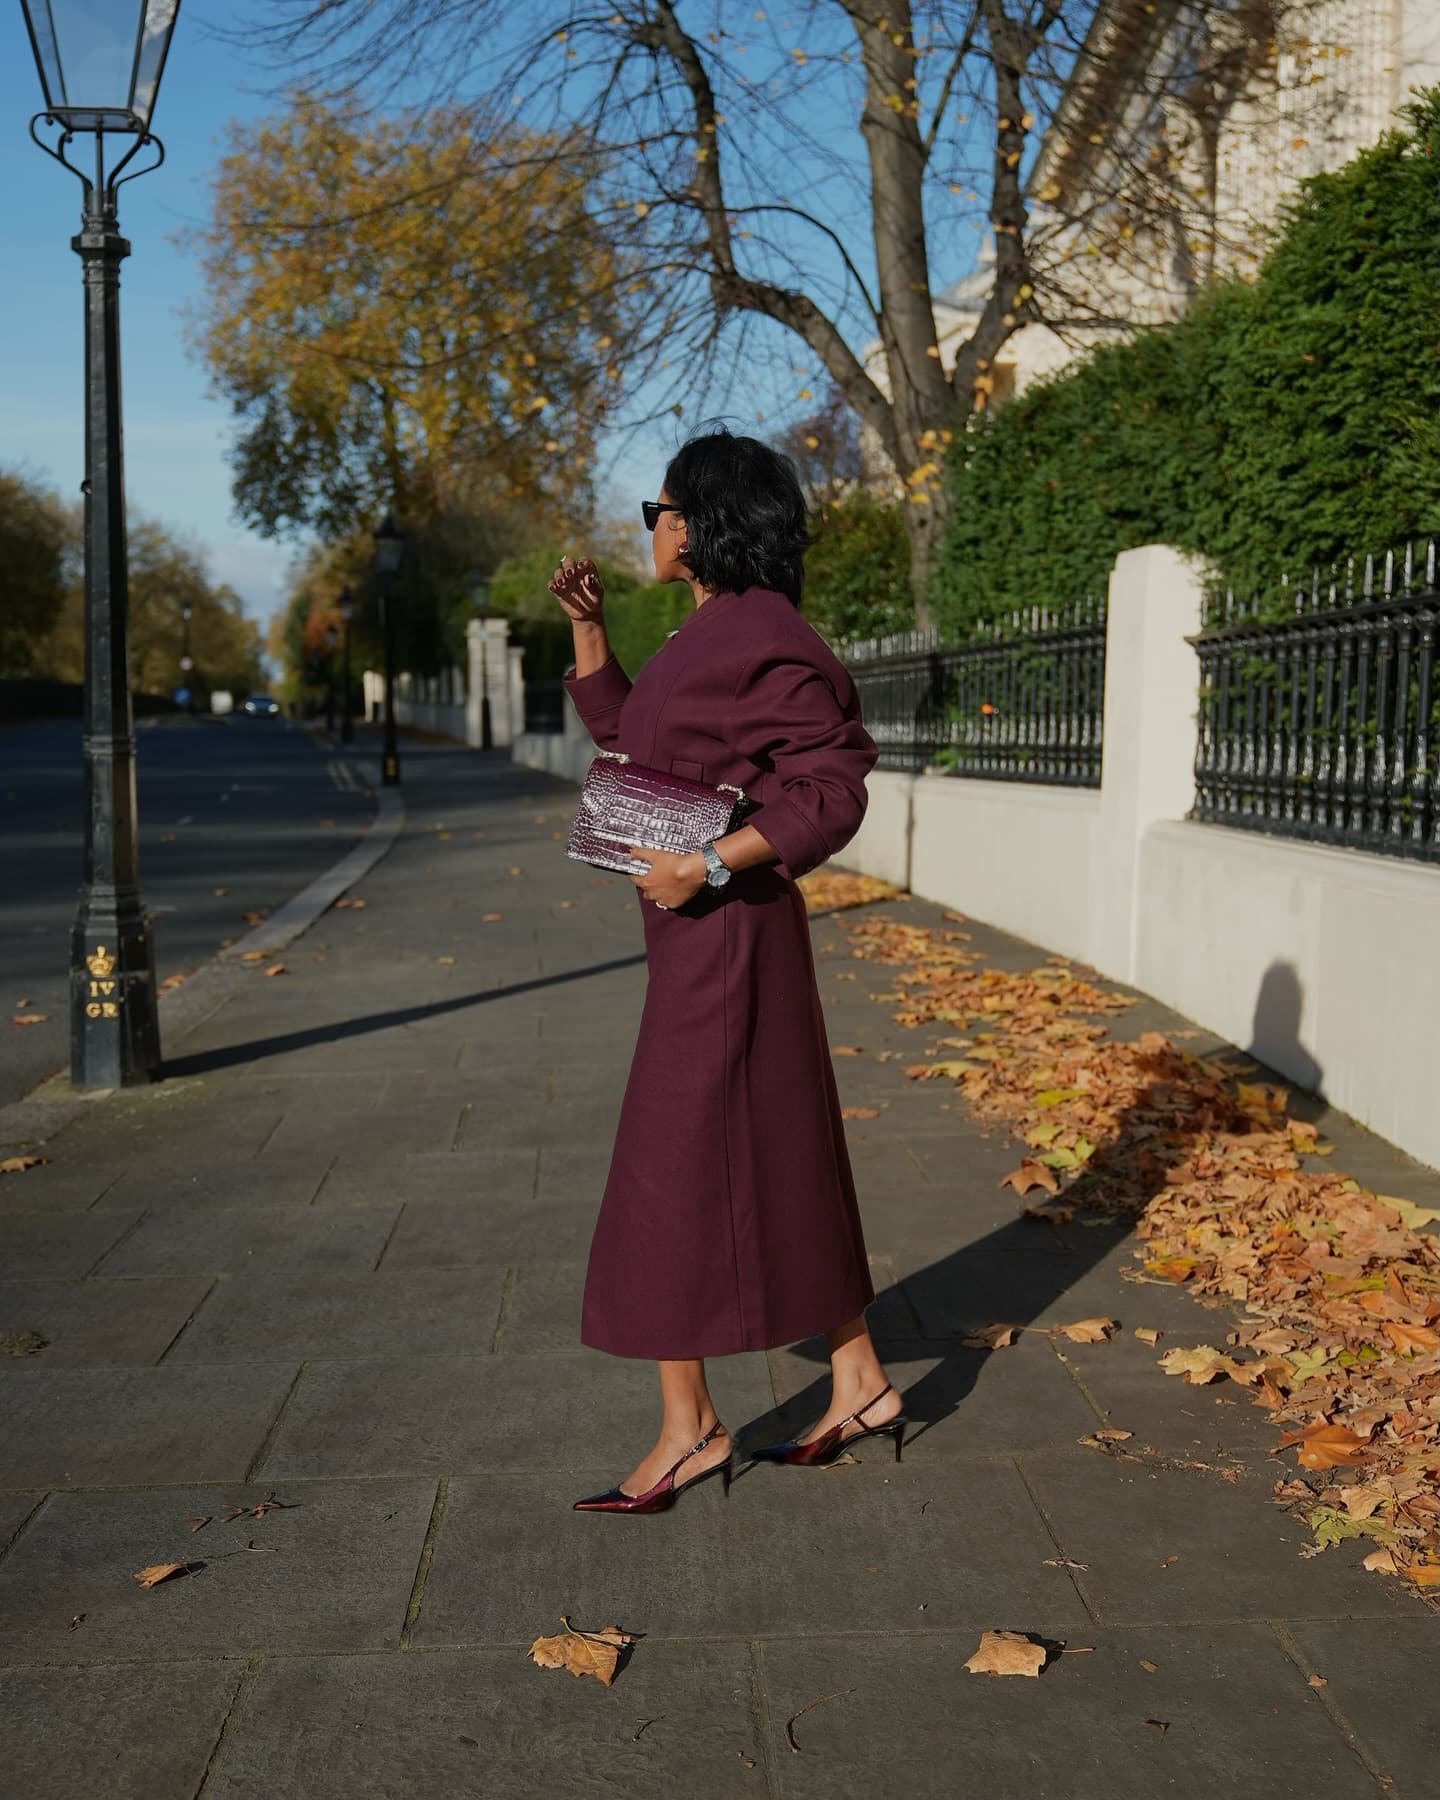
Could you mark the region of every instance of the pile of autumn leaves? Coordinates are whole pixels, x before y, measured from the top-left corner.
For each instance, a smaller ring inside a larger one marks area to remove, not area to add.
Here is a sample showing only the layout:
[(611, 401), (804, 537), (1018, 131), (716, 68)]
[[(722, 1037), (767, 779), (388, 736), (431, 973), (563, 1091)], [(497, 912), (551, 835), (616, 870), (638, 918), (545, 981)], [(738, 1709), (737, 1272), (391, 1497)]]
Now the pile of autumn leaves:
[[(1313, 1126), (1286, 1116), (1287, 1088), (1239, 1080), (1233, 1067), (1187, 1054), (1160, 1033), (1146, 1032), (1134, 1043), (1113, 1041), (1098, 1019), (1133, 1004), (1078, 977), (1061, 957), (1016, 974), (982, 966), (961, 930), (925, 930), (881, 915), (843, 921), (855, 957), (895, 966), (892, 990), (877, 995), (907, 1027), (944, 1026), (935, 1057), (908, 1067), (910, 1077), (951, 1082), (978, 1115), (1006, 1122), (1029, 1152), (1007, 1179), (1026, 1202), (1025, 1215), (1059, 1225), (1085, 1215), (1124, 1219), (1141, 1241), (1131, 1279), (1170, 1282), (1243, 1309), (1223, 1352), (1208, 1346), (1172, 1350), (1159, 1360), (1167, 1372), (1199, 1384), (1225, 1378), (1244, 1386), (1283, 1431), (1277, 1448), (1296, 1447), (1298, 1476), (1275, 1483), (1275, 1498), (1309, 1526), (1311, 1555), (1346, 1537), (1374, 1541), (1364, 1565), (1429, 1590), (1440, 1580), (1436, 1535), (1440, 1462), (1440, 1359), (1436, 1332), (1440, 1240), (1416, 1228), (1438, 1217), (1401, 1199), (1370, 1193), (1342, 1174), (1303, 1168), (1301, 1158), (1324, 1155)], [(837, 886), (823, 897), (828, 908), (845, 903)]]

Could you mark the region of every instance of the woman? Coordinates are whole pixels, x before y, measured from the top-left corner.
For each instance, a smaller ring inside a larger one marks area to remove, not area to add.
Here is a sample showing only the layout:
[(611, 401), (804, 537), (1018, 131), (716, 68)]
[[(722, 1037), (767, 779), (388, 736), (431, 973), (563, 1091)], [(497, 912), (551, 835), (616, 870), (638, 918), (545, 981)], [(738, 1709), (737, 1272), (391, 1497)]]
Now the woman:
[(657, 581), (686, 580), (696, 608), (631, 682), (609, 649), (595, 565), (566, 557), (549, 585), (574, 624), (575, 663), (564, 684), (597, 745), (681, 777), (740, 786), (754, 807), (739, 827), (689, 855), (634, 845), (649, 974), (646, 1000), (589, 1261), (580, 1334), (587, 1346), (657, 1361), (664, 1415), (657, 1443), (616, 1487), (574, 1503), (580, 1511), (659, 1511), (704, 1477), (721, 1472), (728, 1493), (733, 1446), (708, 1393), (703, 1359), (827, 1334), (833, 1377), (830, 1409), (805, 1436), (755, 1453), (790, 1462), (826, 1462), (857, 1436), (889, 1431), (899, 1452), (905, 1418), (872, 1346), (862, 1311), (874, 1299), (812, 959), (806, 906), (793, 881), (848, 843), (866, 810), (865, 778), (878, 757), (847, 672), (799, 612), (807, 509), (792, 464), (757, 440), (720, 431), (693, 439), (671, 460), (658, 501), (645, 503)]

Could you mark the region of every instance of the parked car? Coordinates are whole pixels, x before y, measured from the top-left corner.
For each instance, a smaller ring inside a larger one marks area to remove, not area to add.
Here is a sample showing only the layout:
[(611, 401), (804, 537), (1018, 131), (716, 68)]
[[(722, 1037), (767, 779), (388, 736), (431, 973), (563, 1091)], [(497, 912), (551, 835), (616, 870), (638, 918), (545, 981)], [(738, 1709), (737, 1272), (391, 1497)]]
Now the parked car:
[(248, 717), (279, 717), (281, 710), (279, 703), (267, 694), (259, 693), (249, 695), (243, 703), (242, 710)]

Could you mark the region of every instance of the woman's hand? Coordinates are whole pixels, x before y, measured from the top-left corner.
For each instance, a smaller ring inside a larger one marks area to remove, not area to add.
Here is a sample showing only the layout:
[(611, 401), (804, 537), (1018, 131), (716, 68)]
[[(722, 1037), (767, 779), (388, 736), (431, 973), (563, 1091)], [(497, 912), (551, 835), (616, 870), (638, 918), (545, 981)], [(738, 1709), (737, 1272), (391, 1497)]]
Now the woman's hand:
[(604, 597), (603, 583), (593, 560), (588, 558), (574, 559), (566, 555), (548, 583), (549, 590), (559, 601), (566, 614), (577, 623), (599, 624), (602, 620)]
[(632, 874), (630, 878), (643, 898), (667, 909), (675, 909), (689, 901), (706, 881), (706, 865), (700, 851), (678, 854), (663, 849), (631, 844), (631, 855), (645, 858), (651, 867), (646, 871)]

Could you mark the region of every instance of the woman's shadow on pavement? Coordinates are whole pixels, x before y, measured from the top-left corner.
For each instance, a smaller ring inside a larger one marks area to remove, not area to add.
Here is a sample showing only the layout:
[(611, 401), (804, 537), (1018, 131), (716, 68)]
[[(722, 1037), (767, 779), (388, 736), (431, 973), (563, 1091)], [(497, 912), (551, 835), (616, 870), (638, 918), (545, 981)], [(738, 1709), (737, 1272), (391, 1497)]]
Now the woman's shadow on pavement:
[[(1047, 1329), (1070, 1317), (1054, 1305), (1130, 1237), (1149, 1200), (1164, 1188), (1166, 1170), (1178, 1167), (1218, 1124), (1177, 1049), (1149, 1052), (1145, 1086), (1078, 1177), (1053, 1198), (1037, 1189), (1018, 1202), (1015, 1219), (903, 1277), (877, 1293), (866, 1315), (882, 1363), (937, 1361), (911, 1384), (898, 1381), (912, 1425), (907, 1442), (951, 1417), (972, 1392), (989, 1355), (1006, 1353), (973, 1340), (993, 1324), (1031, 1325), (1048, 1313)], [(1307, 1067), (1318, 1090), (1321, 1068), (1298, 1041), (1302, 989), (1293, 965), (1278, 961), (1268, 968), (1256, 996), (1251, 1037), (1292, 1068)], [(789, 1355), (822, 1366), (814, 1381), (747, 1426), (741, 1446), (789, 1436), (820, 1416), (828, 1402), (828, 1351), (822, 1337), (791, 1345)], [(1293, 1090), (1288, 1112), (1299, 1119), (1324, 1109), (1323, 1099), (1293, 1092), (1296, 1078), (1256, 1064), (1259, 1055), (1223, 1044), (1204, 1057), (1251, 1081), (1269, 1080)], [(1206, 1310), (1187, 1290), (1165, 1282), (1147, 1288), (1147, 1313), (1169, 1315), (1181, 1331)], [(1090, 1309), (1101, 1312), (1115, 1304), (1113, 1294)], [(1029, 1153), (1017, 1137), (1014, 1159)]]

